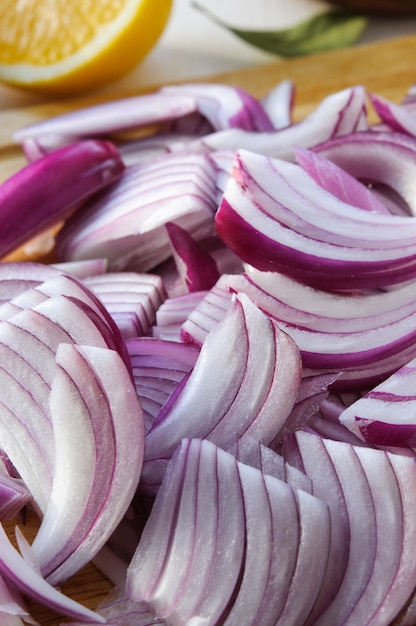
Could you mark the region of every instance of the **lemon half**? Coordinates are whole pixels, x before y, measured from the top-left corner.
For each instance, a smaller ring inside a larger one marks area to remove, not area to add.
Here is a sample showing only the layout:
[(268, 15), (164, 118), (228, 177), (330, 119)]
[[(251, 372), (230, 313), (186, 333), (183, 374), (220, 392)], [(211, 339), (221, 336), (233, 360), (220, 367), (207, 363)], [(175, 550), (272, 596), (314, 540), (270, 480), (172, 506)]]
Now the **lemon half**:
[(128, 73), (140, 62), (156, 43), (168, 22), (173, 0), (2, 0), (2, 17), (0, 21), (0, 81), (11, 85), (51, 92), (66, 92), (81, 91), (104, 85)]

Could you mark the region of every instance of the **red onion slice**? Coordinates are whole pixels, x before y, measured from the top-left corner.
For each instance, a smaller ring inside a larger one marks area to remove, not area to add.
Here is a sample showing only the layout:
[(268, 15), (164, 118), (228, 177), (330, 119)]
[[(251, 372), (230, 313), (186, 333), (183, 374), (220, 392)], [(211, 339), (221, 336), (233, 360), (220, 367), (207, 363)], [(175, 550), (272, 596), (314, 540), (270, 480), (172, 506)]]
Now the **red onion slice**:
[(261, 100), (262, 105), (272, 122), (275, 129), (278, 130), (286, 127), (292, 125), (292, 117), (295, 94), (295, 85), (293, 81), (289, 79), (281, 81), (264, 96)]
[(416, 420), (414, 414), (415, 403), (413, 390), (416, 383), (416, 361), (414, 359), (402, 367), (379, 385), (341, 412), (339, 418), (342, 424), (347, 427), (360, 439), (374, 445), (391, 447), (416, 448)]
[(97, 613), (90, 610), (61, 593), (44, 579), (39, 572), (28, 564), (15, 549), (10, 542), (2, 526), (0, 524), (0, 572), (6, 579), (16, 586), (19, 591), (62, 615), (82, 620), (87, 623), (100, 624), (106, 623), (106, 620)]
[(365, 182), (375, 188), (379, 185), (389, 188), (404, 202), (408, 212), (415, 214), (416, 210), (415, 199), (415, 185), (413, 175), (416, 159), (416, 138), (405, 134), (392, 131), (388, 132), (377, 131), (379, 132), (357, 132), (344, 136), (341, 142), (336, 138), (315, 146), (313, 150), (335, 163), (354, 177)]
[(57, 224), (75, 210), (79, 204), (120, 177), (124, 167), (120, 155), (112, 143), (92, 140), (77, 143), (61, 149), (26, 166), (4, 182), (0, 188), (0, 221), (2, 232), (0, 251), (0, 258), (16, 249), (26, 241), (48, 228)]
[(206, 290), (210, 289), (217, 281), (219, 277), (219, 271), (216, 263), (214, 259), (209, 253), (202, 249), (187, 231), (173, 222), (167, 222), (166, 226), (173, 251), (173, 256), (179, 273), (190, 292)]
[(333, 138), (368, 128), (366, 105), (366, 93), (362, 86), (357, 86), (332, 94), (324, 99), (312, 113), (300, 122), (276, 131), (266, 132), (252, 132), (239, 129), (231, 129), (216, 132), (188, 144), (188, 148), (205, 151), (220, 151), (224, 150), (233, 151), (244, 149), (288, 160), (294, 160), (294, 146), (308, 148)]
[[(338, 534), (338, 538), (333, 537), (331, 558), (327, 581), (331, 585), (316, 607), (309, 623), (324, 626), (342, 621), (351, 626), (358, 623), (375, 624), (391, 623), (405, 606), (414, 589), (414, 563), (407, 551), (407, 546), (413, 539), (416, 529), (412, 521), (414, 502), (409, 503), (408, 496), (416, 469), (413, 458), (390, 454), (383, 451), (322, 439), (315, 435), (299, 432), (295, 436), (297, 444), (293, 447), (290, 443), (285, 452), (285, 458), (297, 465), (313, 479), (314, 493), (329, 503), (332, 519), (332, 532)], [(334, 567), (338, 574), (334, 579)], [(386, 533), (391, 539), (386, 542)]]
[[(32, 548), (45, 575), (52, 584), (61, 582), (77, 571), (95, 555), (109, 537), (125, 513), (137, 488), (143, 459), (144, 437), (143, 415), (129, 373), (118, 353), (105, 349), (61, 343), (56, 354), (57, 369), (52, 384), (50, 399), (56, 451), (56, 458), (51, 496)], [(78, 489), (74, 499), (74, 484)], [(72, 477), (68, 481), (68, 471)]]
[(165, 226), (167, 222), (174, 221), (189, 231), (197, 240), (213, 234), (213, 216), (217, 206), (216, 197), (216, 173), (214, 164), (204, 155), (195, 156), (177, 154), (161, 158), (154, 162), (131, 166), (117, 184), (113, 185), (108, 193), (102, 194), (69, 220), (60, 232), (57, 242), (57, 251), (61, 260), (73, 260), (100, 257), (108, 258), (109, 270), (131, 269), (140, 272), (152, 269), (170, 256), (171, 249)]
[(138, 338), (125, 341), (129, 354), (133, 376), (138, 397), (143, 408), (146, 431), (150, 429), (152, 424), (171, 394), (193, 368), (199, 355), (199, 351), (193, 347), (177, 342), (172, 342), (165, 340), (146, 338)]
[(186, 95), (179, 95), (171, 96), (159, 93), (136, 96), (82, 108), (79, 110), (53, 117), (22, 128), (14, 134), (14, 140), (19, 143), (27, 140), (35, 139), (42, 150), (50, 151), (58, 147), (72, 142), (77, 139), (108, 135), (112, 132), (151, 125), (186, 115), (196, 110), (196, 104), (195, 99)]
[(237, 87), (213, 83), (191, 83), (178, 85), (169, 85), (161, 89), (160, 93), (172, 96), (180, 96), (184, 95), (195, 99), (199, 113), (208, 120), (215, 130), (233, 127), (256, 131), (270, 131), (274, 128), (265, 110), (253, 96), (241, 88)]
[(415, 275), (416, 243), (416, 223), (405, 217), (376, 214), (340, 202), (333, 195), (319, 187), (298, 165), (241, 150), (236, 157), (233, 174), (226, 188), (222, 202), (216, 216), (216, 229), (221, 239), (245, 261), (259, 269), (280, 271), (325, 289), (370, 288), (406, 281)]
[(156, 324), (153, 328), (152, 333), (153, 337), (161, 339), (176, 341), (181, 341), (181, 330), (182, 324), (186, 321), (188, 317), (206, 295), (207, 291), (187, 293), (167, 298), (156, 313)]
[[(327, 507), (316, 498), (304, 493), (295, 493), (286, 483), (236, 461), (234, 457), (207, 441), (184, 440), (172, 459), (127, 575), (126, 597), (139, 603), (145, 601), (157, 617), (173, 623), (186, 623), (203, 619), (205, 624), (215, 626), (226, 613), (226, 624), (241, 624), (243, 620), (267, 625), (301, 623), (308, 613), (322, 582), (322, 573), (325, 569), (328, 546), (329, 517)], [(314, 535), (315, 539), (315, 557), (307, 537)], [(311, 558), (316, 562), (316, 568), (310, 568)]]
[(253, 437), (267, 444), (279, 433), (295, 402), (300, 382), (301, 365), (298, 349), (292, 340), (268, 317), (264, 315), (243, 293), (235, 301), (224, 319), (206, 338), (195, 366), (186, 382), (166, 404), (156, 419), (146, 438), (146, 450), (141, 485), (143, 490), (153, 490), (157, 480), (161, 480), (167, 462), (182, 439), (187, 436), (204, 437), (226, 449), (243, 436)]
[(161, 279), (158, 275), (142, 274), (132, 272), (114, 273), (109, 272), (85, 278), (83, 282), (90, 288), (101, 301), (117, 325), (123, 338), (125, 339), (136, 336), (143, 336), (149, 333), (156, 320), (156, 313), (166, 296), (164, 287)]
[(408, 107), (390, 101), (375, 93), (369, 93), (369, 96), (371, 103), (381, 120), (395, 131), (407, 134), (416, 137), (416, 117)]
[(330, 192), (340, 200), (348, 204), (370, 211), (375, 211), (389, 215), (389, 210), (380, 202), (375, 194), (369, 189), (334, 163), (316, 152), (309, 150), (299, 148), (295, 148), (295, 155), (297, 163), (322, 187)]

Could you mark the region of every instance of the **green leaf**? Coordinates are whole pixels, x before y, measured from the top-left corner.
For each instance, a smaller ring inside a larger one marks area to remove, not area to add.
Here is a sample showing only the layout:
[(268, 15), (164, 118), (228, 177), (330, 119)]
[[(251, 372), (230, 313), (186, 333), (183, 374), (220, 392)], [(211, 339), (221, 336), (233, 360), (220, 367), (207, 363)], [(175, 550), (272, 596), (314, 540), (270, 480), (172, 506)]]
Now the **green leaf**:
[(287, 58), (311, 54), (346, 47), (353, 44), (361, 34), (368, 23), (365, 17), (341, 11), (335, 10), (317, 14), (293, 27), (276, 31), (245, 30), (233, 27), (225, 23), (198, 3), (194, 2), (194, 6), (217, 24), (233, 33), (246, 42), (265, 51)]

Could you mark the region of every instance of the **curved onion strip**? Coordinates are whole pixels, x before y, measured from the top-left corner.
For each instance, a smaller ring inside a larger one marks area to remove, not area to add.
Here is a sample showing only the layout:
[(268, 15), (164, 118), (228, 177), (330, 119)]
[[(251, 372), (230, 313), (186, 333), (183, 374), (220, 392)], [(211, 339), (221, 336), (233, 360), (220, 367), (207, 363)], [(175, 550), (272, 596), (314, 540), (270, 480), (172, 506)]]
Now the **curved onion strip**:
[(125, 341), (130, 358), (132, 371), (136, 389), (144, 414), (146, 432), (150, 429), (153, 422), (170, 396), (186, 375), (190, 373), (196, 362), (200, 352), (193, 347), (182, 343), (164, 340), (147, 338), (136, 338)]
[(44, 281), (57, 275), (61, 270), (51, 265), (40, 264), (35, 262), (0, 262), (0, 281), (1, 285), (0, 298), (0, 304), (7, 302), (27, 289), (34, 287)]
[(352, 404), (339, 414), (339, 419), (342, 424), (347, 427), (359, 438), (368, 443), (380, 446), (392, 446), (416, 448), (416, 418), (415, 413), (416, 359), (413, 359), (372, 390)]
[(65, 219), (82, 202), (120, 177), (124, 167), (120, 156), (114, 145), (109, 142), (92, 140), (72, 144), (29, 164), (1, 184), (0, 191), (0, 222), (2, 234), (0, 244), (0, 257), (4, 257), (31, 238)]
[(128, 267), (140, 272), (148, 270), (167, 259), (172, 252), (164, 224), (173, 220), (186, 229), (197, 239), (211, 235), (213, 231), (213, 216), (217, 206), (216, 173), (214, 164), (204, 155), (179, 155), (169, 155), (149, 164), (142, 164), (128, 168), (118, 183), (112, 186), (108, 193), (100, 195), (84, 207), (82, 212), (76, 213), (61, 230), (57, 238), (57, 253), (60, 259), (66, 261), (96, 257), (107, 257), (110, 270), (115, 271)]
[(30, 492), (20, 479), (13, 478), (5, 474), (0, 473), (0, 521), (11, 519), (16, 516), (21, 509), (32, 500), (32, 496)]
[(273, 125), (266, 111), (256, 99), (242, 88), (214, 83), (188, 83), (177, 85), (171, 85), (161, 88), (160, 93), (165, 95), (176, 96), (186, 95), (195, 99), (198, 112), (207, 119), (215, 130), (233, 127), (240, 128), (251, 131), (269, 131), (273, 130)]
[(188, 317), (204, 298), (207, 292), (205, 291), (186, 293), (176, 296), (168, 297), (156, 312), (156, 324), (152, 330), (152, 335), (156, 338), (177, 341), (181, 341), (181, 327)]
[(117, 325), (124, 339), (135, 336), (143, 336), (148, 334), (156, 319), (156, 312), (166, 296), (161, 278), (157, 275), (143, 274), (132, 272), (109, 273), (102, 274), (85, 278), (84, 282), (99, 298)]
[(169, 222), (165, 224), (172, 247), (173, 255), (177, 268), (178, 273), (182, 278), (187, 288), (190, 292), (208, 290), (215, 284), (219, 277), (219, 271), (216, 263), (214, 259), (209, 253), (202, 249), (187, 231), (173, 222)]
[(341, 142), (336, 138), (312, 147), (313, 150), (335, 163), (354, 177), (374, 186), (380, 184), (393, 190), (404, 202), (408, 211), (416, 215), (416, 186), (413, 175), (416, 162), (416, 138), (405, 134), (392, 131), (388, 132), (376, 131), (352, 133), (343, 137)]
[(22, 128), (14, 134), (14, 140), (19, 143), (35, 139), (42, 151), (49, 151), (80, 138), (108, 135), (112, 132), (158, 123), (188, 114), (196, 110), (196, 103), (194, 98), (183, 95), (170, 96), (165, 94), (156, 93), (154, 94), (145, 94), (82, 108), (79, 110), (53, 117)]
[(298, 349), (291, 339), (285, 334), (248, 299), (243, 293), (234, 303), (224, 319), (209, 335), (205, 341), (193, 370), (183, 386), (160, 412), (146, 438), (145, 460), (141, 484), (144, 490), (161, 478), (164, 466), (183, 437), (190, 436), (206, 438), (226, 449), (242, 436), (252, 436), (267, 444), (277, 436), (292, 408), (298, 392), (301, 365)]
[[(127, 596), (137, 602), (143, 599), (151, 603), (156, 615), (162, 617), (172, 610), (178, 601), (196, 604), (197, 615), (214, 616), (221, 615), (228, 605), (238, 579), (244, 552), (244, 522), (243, 501), (236, 462), (233, 456), (223, 452), (208, 442), (195, 440), (183, 442), (176, 452), (170, 464), (127, 574), (126, 587)], [(187, 552), (188, 559), (184, 559), (184, 544), (189, 546), (191, 541), (192, 550)], [(187, 593), (188, 586), (180, 586), (185, 582), (191, 585), (192, 592)], [(197, 575), (191, 576), (192, 568), (196, 568)]]
[[(135, 492), (139, 480), (143, 456), (144, 438), (143, 415), (128, 371), (118, 353), (105, 349), (61, 343), (56, 353), (57, 369), (52, 384), (50, 399), (55, 441), (56, 457), (51, 497), (32, 547), (44, 574), (52, 584), (62, 581), (86, 564), (104, 544), (126, 511)], [(79, 488), (75, 497), (73, 491), (75, 484)]]
[[(329, 503), (333, 520), (331, 531), (343, 535), (349, 549), (343, 551), (343, 562), (336, 553), (331, 558), (333, 567), (344, 563), (345, 570), (334, 589), (335, 595), (325, 598), (325, 602), (315, 608), (314, 616), (310, 623), (327, 626), (340, 621), (351, 626), (358, 623), (375, 624), (391, 623), (405, 605), (414, 589), (413, 570), (415, 566), (405, 547), (412, 541), (416, 531), (414, 523), (410, 520), (413, 514), (414, 502), (409, 503), (408, 494), (416, 469), (413, 458), (390, 454), (383, 451), (320, 438), (315, 435), (299, 432), (295, 434), (296, 445), (286, 447), (285, 458), (299, 466), (312, 478), (314, 493)], [(329, 488), (333, 477), (340, 490), (338, 494)], [(340, 549), (339, 538), (332, 549)], [(386, 532), (391, 539), (386, 542)], [(339, 518), (343, 510), (343, 519)]]
[(295, 96), (295, 85), (293, 81), (289, 79), (281, 81), (264, 96), (261, 100), (262, 105), (272, 122), (275, 129), (278, 130), (287, 127), (292, 123), (292, 114)]
[(91, 623), (97, 623), (102, 624), (107, 621), (98, 614), (88, 609), (61, 593), (44, 579), (38, 571), (26, 563), (10, 542), (2, 526), (0, 524), (0, 571), (6, 579), (12, 582), (20, 592), (61, 614)]
[(243, 260), (260, 269), (281, 271), (308, 283), (327, 288), (375, 287), (406, 281), (416, 274), (416, 223), (405, 217), (375, 214), (338, 201), (333, 195), (319, 187), (298, 165), (240, 150), (236, 157), (233, 173), (227, 186), (215, 221), (218, 234)]
[(344, 202), (365, 210), (389, 214), (389, 210), (380, 202), (375, 194), (363, 184), (334, 163), (313, 150), (308, 150), (299, 148), (295, 148), (295, 152), (296, 162), (322, 187)]
[(200, 151), (237, 150), (244, 149), (288, 160), (294, 160), (293, 146), (299, 146), (307, 148), (332, 138), (368, 128), (366, 109), (366, 93), (362, 86), (357, 86), (332, 94), (324, 99), (312, 113), (302, 121), (279, 130), (268, 132), (252, 132), (239, 129), (231, 129), (216, 132), (188, 144), (188, 149)]
[[(137, 602), (145, 601), (153, 608), (155, 615), (176, 623), (191, 623), (196, 616), (209, 626), (217, 624), (227, 606), (226, 624), (242, 624), (242, 618), (268, 625), (300, 623), (313, 603), (322, 582), (322, 574), (325, 569), (328, 544), (329, 519), (327, 506), (309, 494), (295, 493), (287, 484), (239, 462), (232, 456), (209, 442), (185, 439), (173, 457), (128, 572), (126, 595)], [(319, 547), (314, 558), (308, 537), (313, 535)], [(317, 568), (310, 568), (311, 558), (316, 559)], [(298, 590), (301, 586), (305, 589), (301, 595)], [(226, 557), (227, 565), (221, 562)]]
[(397, 104), (375, 93), (369, 93), (369, 96), (371, 103), (381, 120), (395, 131), (401, 132), (416, 137), (416, 116), (404, 105)]
[(183, 323), (181, 327), (180, 334), (181, 340), (192, 345), (202, 346), (208, 333), (224, 318), (231, 303), (232, 295), (228, 283), (229, 276), (223, 275), (219, 279), (215, 285), (210, 289), (193, 310), (189, 312), (187, 318)]
[[(382, 374), (386, 376), (401, 365), (403, 358), (411, 358), (415, 355), (414, 340), (414, 321), (416, 312), (415, 283), (406, 284), (391, 292), (380, 292), (367, 295), (356, 293), (331, 293), (316, 289), (276, 272), (263, 272), (247, 265), (245, 274), (222, 277), (222, 284), (237, 293), (246, 293), (264, 313), (273, 317), (282, 329), (293, 338), (302, 353), (303, 365), (316, 370), (325, 369), (341, 372), (333, 387), (342, 387), (348, 379), (350, 386), (353, 379), (359, 388), (369, 384), (368, 374), (374, 365), (373, 381), (378, 383)], [(189, 320), (195, 319), (195, 312), (190, 315)], [(190, 326), (188, 321), (183, 328)]]

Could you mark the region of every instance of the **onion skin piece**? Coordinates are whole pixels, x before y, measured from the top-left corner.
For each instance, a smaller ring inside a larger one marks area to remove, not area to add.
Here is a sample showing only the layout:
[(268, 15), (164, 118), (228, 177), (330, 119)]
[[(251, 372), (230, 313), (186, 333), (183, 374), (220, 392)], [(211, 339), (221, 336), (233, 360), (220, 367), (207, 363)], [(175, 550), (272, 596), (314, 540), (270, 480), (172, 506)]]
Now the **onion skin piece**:
[(114, 145), (110, 142), (91, 140), (70, 145), (25, 166), (0, 186), (0, 226), (2, 234), (0, 241), (0, 258), (11, 252), (31, 238), (64, 219), (83, 201), (99, 190), (119, 178), (124, 168), (120, 155)]

